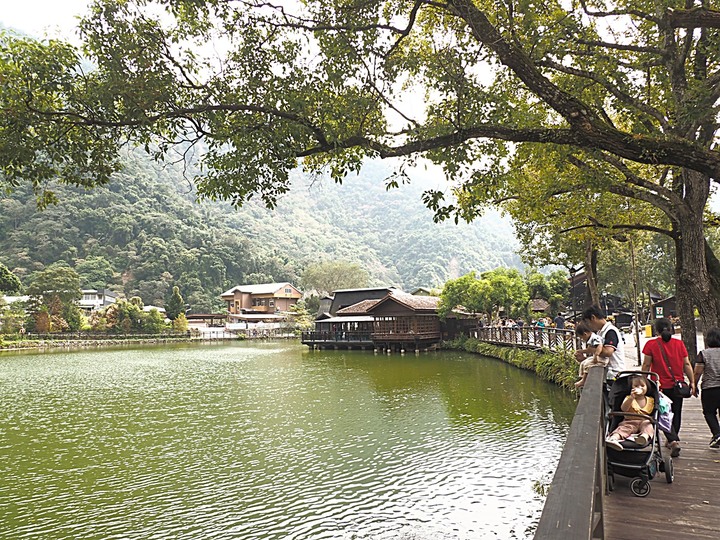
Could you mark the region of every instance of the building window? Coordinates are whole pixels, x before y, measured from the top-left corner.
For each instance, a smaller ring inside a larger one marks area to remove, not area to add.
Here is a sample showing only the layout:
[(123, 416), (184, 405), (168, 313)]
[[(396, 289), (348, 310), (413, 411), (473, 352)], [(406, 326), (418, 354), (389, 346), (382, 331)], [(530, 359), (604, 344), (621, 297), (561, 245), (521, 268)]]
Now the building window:
[(288, 294), (292, 294), (292, 289), (290, 288), (285, 288), (285, 293)]
[(274, 307), (275, 303), (274, 305), (274, 300), (270, 299), (272, 300), (269, 300), (269, 307)]

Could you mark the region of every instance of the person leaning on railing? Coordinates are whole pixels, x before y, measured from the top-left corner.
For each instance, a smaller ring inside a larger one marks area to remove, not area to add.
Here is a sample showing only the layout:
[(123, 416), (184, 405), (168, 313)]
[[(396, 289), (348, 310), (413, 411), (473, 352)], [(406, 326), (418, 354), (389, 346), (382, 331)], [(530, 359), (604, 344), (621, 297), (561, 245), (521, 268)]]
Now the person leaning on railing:
[(619, 330), (607, 319), (605, 313), (597, 306), (592, 306), (584, 310), (581, 318), (589, 327), (592, 331), (597, 333), (603, 340), (603, 347), (599, 356), (608, 360), (606, 376), (608, 380), (613, 380), (625, 367), (624, 348), (621, 344), (621, 339)]

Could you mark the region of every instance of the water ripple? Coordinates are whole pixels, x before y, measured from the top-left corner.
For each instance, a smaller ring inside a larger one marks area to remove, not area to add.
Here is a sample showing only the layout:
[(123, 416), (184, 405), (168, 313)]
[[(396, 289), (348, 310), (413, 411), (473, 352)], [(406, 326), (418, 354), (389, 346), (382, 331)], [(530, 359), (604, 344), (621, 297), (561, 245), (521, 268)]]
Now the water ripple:
[(245, 344), (225, 347), (186, 347), (30, 355), (0, 356), (0, 538), (175, 539), (410, 539), (529, 538), (543, 502), (532, 486), (551, 480), (574, 404), (558, 390), (506, 365), (470, 356), (432, 355), (404, 358), (335, 352), (308, 355), (298, 346), (264, 344), (258, 348)]

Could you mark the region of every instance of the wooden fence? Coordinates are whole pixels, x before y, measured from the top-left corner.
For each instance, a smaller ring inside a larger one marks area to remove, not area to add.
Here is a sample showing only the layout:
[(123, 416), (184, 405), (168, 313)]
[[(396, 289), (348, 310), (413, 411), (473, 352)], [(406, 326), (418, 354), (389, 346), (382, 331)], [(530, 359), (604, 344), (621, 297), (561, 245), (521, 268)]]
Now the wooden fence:
[(480, 340), (495, 344), (508, 345), (531, 349), (546, 349), (556, 351), (573, 351), (580, 347), (573, 330), (527, 326), (520, 327), (486, 326), (471, 331), (471, 335)]
[(28, 333), (21, 337), (28, 340), (49, 341), (79, 341), (112, 340), (158, 339), (185, 339), (198, 336), (197, 332), (189, 330), (185, 332), (173, 332), (151, 333), (134, 332), (124, 333), (96, 332), (68, 332), (46, 333)]

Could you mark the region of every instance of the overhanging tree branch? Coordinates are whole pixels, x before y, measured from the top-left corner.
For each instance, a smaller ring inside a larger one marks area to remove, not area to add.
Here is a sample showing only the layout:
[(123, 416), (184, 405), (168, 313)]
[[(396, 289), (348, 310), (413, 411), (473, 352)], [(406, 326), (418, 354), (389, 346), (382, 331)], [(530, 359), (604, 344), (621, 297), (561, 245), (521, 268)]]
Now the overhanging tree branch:
[(658, 121), (665, 131), (669, 132), (671, 128), (665, 117), (656, 109), (637, 99), (625, 92), (621, 91), (617, 84), (602, 78), (596, 73), (570, 67), (548, 60), (542, 60), (537, 63), (541, 66), (546, 66), (560, 72), (594, 81), (619, 100), (624, 103), (633, 107)]
[(610, 230), (639, 230), (661, 234), (673, 238), (677, 237), (674, 231), (639, 223), (633, 224), (617, 224), (609, 225), (594, 221), (595, 222), (575, 226), (563, 229), (559, 231), (562, 234), (578, 230), (592, 228)]
[[(609, 192), (625, 197), (642, 201), (657, 207), (670, 217), (675, 215), (672, 204), (667, 199), (678, 197), (669, 190), (651, 182), (646, 181), (633, 173), (620, 161), (606, 155), (601, 154), (599, 157), (617, 169), (625, 177), (627, 181), (645, 189), (635, 189), (630, 185), (621, 185), (617, 183), (611, 183), (607, 188)], [(569, 156), (568, 161), (586, 173), (592, 175), (597, 174), (597, 171), (590, 165), (576, 156)], [(680, 197), (677, 204), (685, 204)], [(668, 194), (668, 198), (663, 197)]]
[(662, 20), (666, 24), (672, 28), (685, 28), (689, 29), (698, 28), (720, 28), (720, 11), (710, 9), (703, 7), (681, 10), (677, 10), (670, 8), (667, 9)]
[[(532, 60), (522, 49), (506, 40), (472, 0), (448, 0), (448, 9), (466, 22), (477, 40), (484, 44), (496, 53), (500, 61), (525, 83), (528, 88), (547, 104), (563, 116), (570, 125), (586, 143), (587, 147), (594, 147), (618, 156), (642, 163), (675, 165), (696, 170), (713, 178), (720, 178), (720, 155), (697, 146), (689, 141), (678, 138), (668, 139), (657, 139), (639, 134), (626, 134), (610, 126), (580, 100), (560, 89), (542, 74)], [(675, 88), (679, 88), (678, 77), (683, 74), (675, 72)]]

